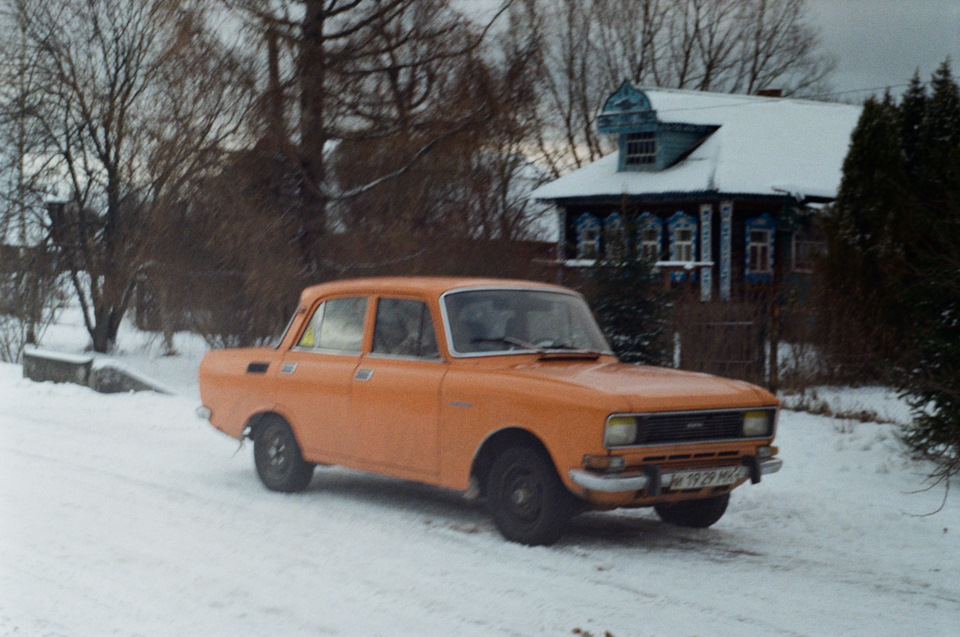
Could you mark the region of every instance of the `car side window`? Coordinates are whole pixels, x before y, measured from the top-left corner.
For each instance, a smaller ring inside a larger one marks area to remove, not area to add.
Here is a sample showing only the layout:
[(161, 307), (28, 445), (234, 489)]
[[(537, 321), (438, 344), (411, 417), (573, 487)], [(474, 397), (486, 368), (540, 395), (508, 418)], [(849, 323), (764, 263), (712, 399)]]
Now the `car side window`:
[(378, 303), (372, 353), (422, 358), (437, 359), (439, 354), (434, 326), (428, 308), (422, 301), (406, 299), (381, 298)]
[(298, 343), (298, 347), (350, 353), (359, 353), (362, 345), (363, 327), (367, 301), (365, 296), (326, 300), (317, 307)]

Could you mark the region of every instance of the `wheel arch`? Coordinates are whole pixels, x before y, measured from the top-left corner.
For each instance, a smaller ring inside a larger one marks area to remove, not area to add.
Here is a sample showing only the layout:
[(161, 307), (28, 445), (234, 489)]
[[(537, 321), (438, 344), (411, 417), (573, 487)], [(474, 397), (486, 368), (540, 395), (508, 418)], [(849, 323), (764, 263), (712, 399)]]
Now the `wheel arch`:
[(254, 440), (257, 434), (258, 430), (272, 419), (278, 419), (286, 423), (293, 433), (299, 445), (300, 443), (300, 438), (296, 429), (285, 415), (274, 409), (264, 409), (253, 414), (248, 418), (241, 433), (242, 437)]
[(474, 455), (470, 471), (470, 480), (473, 490), (480, 496), (485, 496), (487, 480), (492, 465), (496, 457), (506, 449), (516, 446), (526, 446), (534, 448), (544, 454), (556, 472), (556, 464), (545, 444), (533, 433), (521, 427), (512, 426), (503, 428), (489, 434), (480, 445)]

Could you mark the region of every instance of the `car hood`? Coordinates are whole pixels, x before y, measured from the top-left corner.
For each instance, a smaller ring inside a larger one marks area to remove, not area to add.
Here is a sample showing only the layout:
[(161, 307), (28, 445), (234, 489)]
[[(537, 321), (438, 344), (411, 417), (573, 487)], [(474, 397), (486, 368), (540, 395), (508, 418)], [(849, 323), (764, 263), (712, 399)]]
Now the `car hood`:
[(538, 382), (564, 386), (559, 391), (580, 389), (599, 396), (615, 411), (653, 411), (747, 407), (778, 404), (777, 399), (764, 389), (743, 381), (728, 379), (707, 374), (661, 367), (591, 361), (539, 361), (514, 366), (510, 373), (529, 382)]

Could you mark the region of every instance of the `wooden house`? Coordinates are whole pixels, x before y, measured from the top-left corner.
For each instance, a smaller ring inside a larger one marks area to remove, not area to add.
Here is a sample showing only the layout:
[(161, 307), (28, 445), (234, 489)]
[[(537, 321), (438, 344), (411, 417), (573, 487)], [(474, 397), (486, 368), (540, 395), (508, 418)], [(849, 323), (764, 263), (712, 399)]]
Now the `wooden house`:
[(561, 212), (560, 260), (566, 267), (582, 267), (605, 255), (615, 255), (626, 249), (655, 261), (669, 283), (694, 286), (702, 301), (735, 301), (774, 281), (803, 288), (811, 270), (811, 258), (819, 245), (815, 222), (819, 208), (836, 197), (850, 136), (861, 112), (858, 106), (804, 100), (659, 89), (640, 89), (626, 82), (606, 100), (598, 117), (598, 132), (618, 137), (618, 151), (534, 190), (533, 198), (554, 203)]

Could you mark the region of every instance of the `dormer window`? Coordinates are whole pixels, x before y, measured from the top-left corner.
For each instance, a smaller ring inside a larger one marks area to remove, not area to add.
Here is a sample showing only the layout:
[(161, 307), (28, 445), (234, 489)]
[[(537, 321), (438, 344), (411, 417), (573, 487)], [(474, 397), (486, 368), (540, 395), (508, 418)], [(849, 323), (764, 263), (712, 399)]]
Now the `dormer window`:
[(647, 131), (643, 132), (637, 132), (625, 133), (624, 160), (624, 166), (647, 166), (655, 164), (656, 160), (656, 135), (655, 131)]
[(718, 129), (719, 125), (686, 123), (673, 121), (665, 122), (660, 120), (647, 95), (641, 90), (635, 88), (626, 81), (606, 101), (597, 119), (597, 131), (603, 135), (618, 135), (617, 171), (652, 172), (668, 168), (696, 149), (702, 142)]

